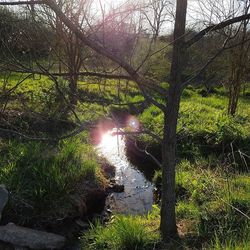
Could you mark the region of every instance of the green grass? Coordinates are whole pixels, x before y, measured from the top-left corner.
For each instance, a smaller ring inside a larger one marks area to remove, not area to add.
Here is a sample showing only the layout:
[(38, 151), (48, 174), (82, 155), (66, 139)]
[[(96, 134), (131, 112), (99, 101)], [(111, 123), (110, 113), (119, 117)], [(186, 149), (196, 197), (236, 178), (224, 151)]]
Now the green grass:
[[(183, 92), (180, 109), (178, 127), (178, 144), (176, 184), (177, 199), (176, 208), (179, 229), (185, 237), (178, 242), (186, 249), (194, 249), (196, 246), (201, 249), (246, 249), (250, 245), (248, 216), (250, 215), (250, 178), (249, 174), (250, 136), (250, 101), (247, 95), (241, 96), (237, 113), (235, 117), (227, 117), (227, 98), (225, 90), (217, 88), (216, 93), (202, 98), (200, 89), (188, 88)], [(61, 218), (73, 216), (77, 214), (76, 208), (72, 201), (77, 197), (84, 200), (90, 186), (97, 186), (101, 188), (105, 185), (95, 153), (90, 145), (89, 141), (78, 138), (64, 141), (56, 145), (36, 142), (22, 142), (14, 140), (0, 140), (0, 182), (5, 184), (10, 192), (10, 201), (4, 213), (20, 224), (49, 223)], [(142, 125), (157, 134), (162, 136), (163, 122), (163, 114), (159, 109), (153, 106), (140, 106), (139, 102), (145, 101), (133, 82), (111, 80), (103, 81), (101, 86), (93, 80), (85, 79), (87, 81), (79, 81), (79, 94), (82, 99), (74, 109), (81, 121), (96, 121), (120, 111), (137, 114)], [(146, 216), (125, 216), (117, 215), (105, 226), (97, 222), (82, 238), (83, 249), (152, 249), (156, 246), (160, 248), (159, 219), (160, 221), (159, 209), (156, 208)], [(6, 109), (8, 111), (31, 111), (51, 117), (61, 119), (60, 112), (65, 108), (65, 103), (59, 96), (53, 83), (46, 78), (37, 76), (35, 79), (31, 77), (21, 84), (12, 95)], [(1, 81), (0, 87), (2, 91), (6, 91), (15, 85), (20, 79), (20, 74), (13, 74), (6, 85)], [(159, 142), (143, 134), (139, 139), (142, 144), (148, 144), (153, 148), (159, 149)], [(68, 99), (68, 89), (66, 80), (59, 79), (60, 87)], [(153, 181), (159, 185), (161, 181), (161, 171), (157, 171)], [(29, 128), (29, 120), (24, 118), (23, 127)], [(71, 121), (76, 121), (72, 113), (67, 119)], [(118, 103), (136, 103), (124, 106)], [(20, 128), (20, 123), (13, 123), (16, 127)], [(172, 249), (177, 249), (177, 245)]]
[(82, 241), (82, 249), (94, 249), (99, 250), (110, 249), (114, 250), (118, 249), (131, 250), (136, 250), (153, 249), (154, 246), (159, 243), (160, 238), (158, 229), (159, 223), (159, 209), (155, 206), (153, 211), (147, 215), (143, 216), (128, 216), (120, 215), (114, 216), (112, 220), (106, 226), (102, 225), (98, 222), (94, 225), (92, 225), (91, 229), (83, 236)]
[(211, 245), (206, 248), (206, 249), (211, 250), (249, 250), (250, 236), (249, 234), (250, 230), (249, 224), (245, 226), (245, 227), (241, 233), (242, 237), (240, 239), (238, 238), (233, 237), (235, 236), (230, 235), (230, 239), (229, 237), (225, 237), (227, 238), (223, 240), (220, 240), (218, 236), (215, 234), (214, 240), (212, 241)]
[[(9, 76), (0, 75), (0, 89), (2, 94), (6, 93), (13, 88), (15, 88), (15, 91), (11, 93), (8, 103), (7, 107), (9, 108), (16, 109), (20, 110), (21, 108), (26, 110), (29, 109), (35, 112), (41, 112), (49, 114), (55, 114), (58, 107), (57, 103), (58, 95), (56, 92), (55, 86), (50, 79), (47, 78), (47, 77), (36, 75), (33, 77), (26, 74), (21, 74), (13, 73)], [(5, 101), (5, 98), (0, 102)]]
[[(214, 94), (207, 97), (202, 97), (197, 91), (190, 88), (184, 91), (181, 102), (180, 109), (177, 132), (178, 144), (178, 159), (186, 158), (194, 161), (198, 158), (202, 157), (209, 158), (211, 155), (216, 157), (222, 161), (223, 154), (226, 154), (227, 161), (230, 162), (236, 171), (242, 170), (246, 171), (250, 162), (248, 157), (250, 154), (249, 147), (250, 149), (250, 100), (243, 97), (240, 98), (238, 110), (236, 116), (232, 117), (227, 116), (227, 98), (224, 91), (224, 95), (220, 94)], [(158, 135), (162, 136), (163, 128), (163, 114), (156, 106), (148, 106), (139, 117), (139, 118), (144, 127)], [(159, 148), (158, 142), (154, 139), (147, 135), (142, 135), (139, 140), (143, 144), (149, 144), (153, 148)]]
[[(176, 181), (176, 189), (177, 199), (176, 210), (178, 222), (181, 234), (185, 235), (182, 239), (181, 244), (187, 249), (194, 247), (198, 244), (198, 249), (233, 249), (247, 249), (250, 243), (249, 231), (250, 201), (250, 193), (249, 186), (250, 177), (248, 173), (235, 173), (226, 168), (221, 166), (220, 162), (215, 157), (211, 157), (207, 160), (203, 158), (198, 159), (194, 162), (186, 160), (182, 160), (177, 166)], [(159, 185), (161, 178), (161, 171), (157, 170), (155, 174), (153, 181)]]
[(6, 216), (12, 217), (20, 224), (30, 224), (34, 222), (38, 223), (54, 222), (58, 219), (67, 216), (72, 216), (76, 211), (72, 200), (74, 196), (82, 197), (84, 201), (84, 190), (78, 188), (80, 186), (84, 187), (87, 183), (91, 183), (92, 187), (96, 185), (96, 188), (104, 185), (104, 181), (98, 164), (96, 160), (96, 156), (91, 146), (89, 146), (78, 138), (60, 142), (58, 145), (51, 145), (42, 143), (34, 142), (21, 143), (16, 141), (1, 141), (0, 150), (2, 156), (0, 162), (0, 182), (5, 184), (10, 193), (10, 200), (8, 208), (5, 212)]
[[(187, 89), (188, 96), (184, 93), (181, 102), (178, 126), (178, 133), (180, 137), (204, 138), (204, 142), (212, 144), (216, 144), (233, 140), (242, 140), (248, 138), (250, 135), (250, 101), (242, 98), (240, 100), (238, 112), (235, 117), (228, 117), (226, 112), (228, 99), (224, 96), (214, 95), (207, 97), (201, 97), (195, 90)], [(158, 134), (162, 134), (163, 122), (163, 113), (156, 107), (150, 106), (139, 116), (143, 125), (152, 130)]]

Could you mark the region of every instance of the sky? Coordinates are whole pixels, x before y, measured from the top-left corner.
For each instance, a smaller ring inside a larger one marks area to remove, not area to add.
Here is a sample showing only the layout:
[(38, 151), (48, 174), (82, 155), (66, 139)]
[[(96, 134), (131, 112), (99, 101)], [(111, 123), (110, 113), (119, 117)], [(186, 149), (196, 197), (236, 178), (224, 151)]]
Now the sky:
[[(231, 7), (234, 5), (235, 8), (237, 8), (239, 4), (243, 5), (244, 1), (250, 1), (248, 0), (188, 0), (188, 4), (187, 21), (188, 26), (196, 28), (201, 27), (201, 23), (206, 19), (208, 23), (209, 22), (217, 23), (225, 19), (229, 15), (231, 14)], [(95, 14), (95, 17), (101, 16), (103, 10), (107, 14), (111, 8), (115, 9), (118, 7), (123, 6), (129, 2), (133, 4), (144, 1), (145, 0), (81, 0), (84, 1), (92, 1), (91, 11)], [(173, 29), (173, 23), (167, 21), (162, 28), (162, 34), (171, 32)], [(7, 0), (0, 0), (2, 3)], [(177, 0), (172, 0), (174, 4)], [(211, 16), (211, 8), (213, 13)], [(21, 0), (13, 0), (16, 1), (23, 1)]]
[[(239, 4), (243, 5), (244, 1), (248, 0), (188, 0), (187, 23), (188, 27), (194, 27), (197, 29), (203, 25), (205, 19), (207, 23), (217, 23), (224, 20), (229, 16), (233, 17), (232, 16), (232, 6), (235, 9), (239, 8)], [(93, 0), (95, 6), (100, 10), (100, 3), (107, 13), (111, 5), (114, 9), (115, 8), (121, 5), (130, 1), (134, 4), (138, 1), (143, 1), (141, 0)], [(173, 23), (166, 22), (162, 30), (163, 33), (171, 31), (173, 28)], [(177, 0), (172, 0), (174, 4)]]

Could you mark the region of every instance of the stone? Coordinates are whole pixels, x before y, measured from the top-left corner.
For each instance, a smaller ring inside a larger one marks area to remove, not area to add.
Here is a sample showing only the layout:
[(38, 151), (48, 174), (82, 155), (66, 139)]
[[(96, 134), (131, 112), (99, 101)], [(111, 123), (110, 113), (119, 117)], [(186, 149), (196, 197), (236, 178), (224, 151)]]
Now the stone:
[(8, 200), (8, 198), (9, 194), (5, 186), (6, 185), (0, 185), (0, 219), (1, 221), (2, 213), (2, 212)]
[(17, 226), (12, 223), (10, 223), (5, 226), (0, 226), (0, 240), (6, 242), (10, 243), (16, 246), (24, 247), (28, 247), (32, 249), (55, 249), (62, 248), (64, 245), (66, 240), (63, 236), (51, 233), (41, 231), (23, 227), (19, 226)]

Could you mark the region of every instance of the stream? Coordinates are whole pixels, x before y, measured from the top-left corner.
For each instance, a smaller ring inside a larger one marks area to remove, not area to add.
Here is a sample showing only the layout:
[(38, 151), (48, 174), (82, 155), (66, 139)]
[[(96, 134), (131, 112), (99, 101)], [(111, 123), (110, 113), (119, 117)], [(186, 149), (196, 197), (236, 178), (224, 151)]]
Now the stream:
[[(127, 152), (126, 147), (128, 144), (124, 135), (112, 135), (112, 133), (117, 132), (118, 128), (114, 128), (99, 134), (101, 139), (98, 142), (95, 147), (99, 156), (105, 158), (115, 169), (115, 182), (120, 185), (124, 185), (124, 192), (117, 193), (115, 192), (110, 193), (106, 199), (104, 211), (108, 211), (112, 213), (127, 214), (135, 215), (138, 214), (146, 214), (151, 210), (154, 202), (154, 185), (148, 180), (150, 180), (149, 176), (152, 175), (152, 163), (147, 164), (139, 159), (133, 165), (127, 156)], [(71, 250), (80, 250), (79, 239), (70, 244), (64, 249)]]
[(106, 202), (106, 209), (110, 209), (112, 213), (133, 214), (144, 214), (151, 210), (154, 200), (154, 194), (153, 196), (154, 187), (152, 183), (146, 179), (143, 173), (135, 166), (129, 161), (126, 155), (126, 137), (123, 135), (112, 135), (110, 134), (117, 131), (116, 127), (114, 129), (107, 132), (103, 135), (101, 141), (97, 146), (97, 150), (98, 154), (106, 159), (109, 163), (115, 167), (115, 179), (116, 183), (120, 185), (124, 185), (124, 192), (118, 193), (112, 193), (107, 197)]

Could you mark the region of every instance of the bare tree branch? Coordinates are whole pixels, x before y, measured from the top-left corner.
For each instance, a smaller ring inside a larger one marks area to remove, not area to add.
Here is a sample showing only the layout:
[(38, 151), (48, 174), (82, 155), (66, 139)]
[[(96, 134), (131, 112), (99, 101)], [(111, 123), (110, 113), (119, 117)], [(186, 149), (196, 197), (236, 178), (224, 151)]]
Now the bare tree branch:
[(142, 130), (138, 131), (121, 131), (113, 132), (112, 135), (138, 135), (145, 134), (149, 135), (153, 138), (157, 140), (158, 142), (162, 143), (162, 138), (160, 137), (154, 133), (150, 131), (146, 130)]
[(211, 25), (206, 28), (202, 30), (194, 36), (194, 37), (187, 41), (185, 43), (186, 48), (190, 47), (191, 46), (198, 41), (204, 36), (208, 33), (212, 31), (214, 31), (222, 29), (228, 26), (245, 20), (250, 19), (250, 12), (249, 14), (245, 14), (228, 20), (222, 22), (214, 25)]
[(158, 92), (162, 92), (165, 97), (166, 90), (151, 80), (146, 79), (137, 73), (135, 69), (129, 64), (121, 58), (115, 55), (110, 51), (99, 43), (96, 42), (84, 34), (84, 32), (63, 13), (61, 9), (54, 0), (43, 0), (42, 3), (46, 5), (53, 10), (60, 19), (71, 31), (75, 33), (78, 38), (86, 45), (98, 53), (110, 59), (116, 63), (120, 66), (131, 76), (132, 80), (136, 82), (139, 88), (146, 99), (153, 104), (162, 110), (165, 110), (165, 105), (159, 102), (150, 94), (146, 90), (146, 88), (152, 89), (158, 89)]
[[(94, 72), (75, 72), (74, 74), (78, 76), (96, 77), (108, 79), (119, 79), (132, 80), (132, 78), (130, 76), (126, 75), (121, 75), (109, 74)], [(41, 75), (48, 75), (48, 73), (47, 73), (43, 71), (38, 71), (30, 69), (31, 70), (22, 70), (7, 68), (7, 67), (1, 70), (6, 71), (10, 71), (18, 73), (36, 74)], [(49, 76), (50, 75), (52, 75), (56, 77), (67, 77), (71, 75), (70, 73), (66, 72), (58, 73), (60, 72), (49, 72)]]
[(41, 5), (39, 4), (44, 4), (44, 0), (35, 0), (33, 1), (12, 1), (0, 2), (0, 5), (4, 6), (8, 6), (23, 5), (32, 5), (36, 4)]

